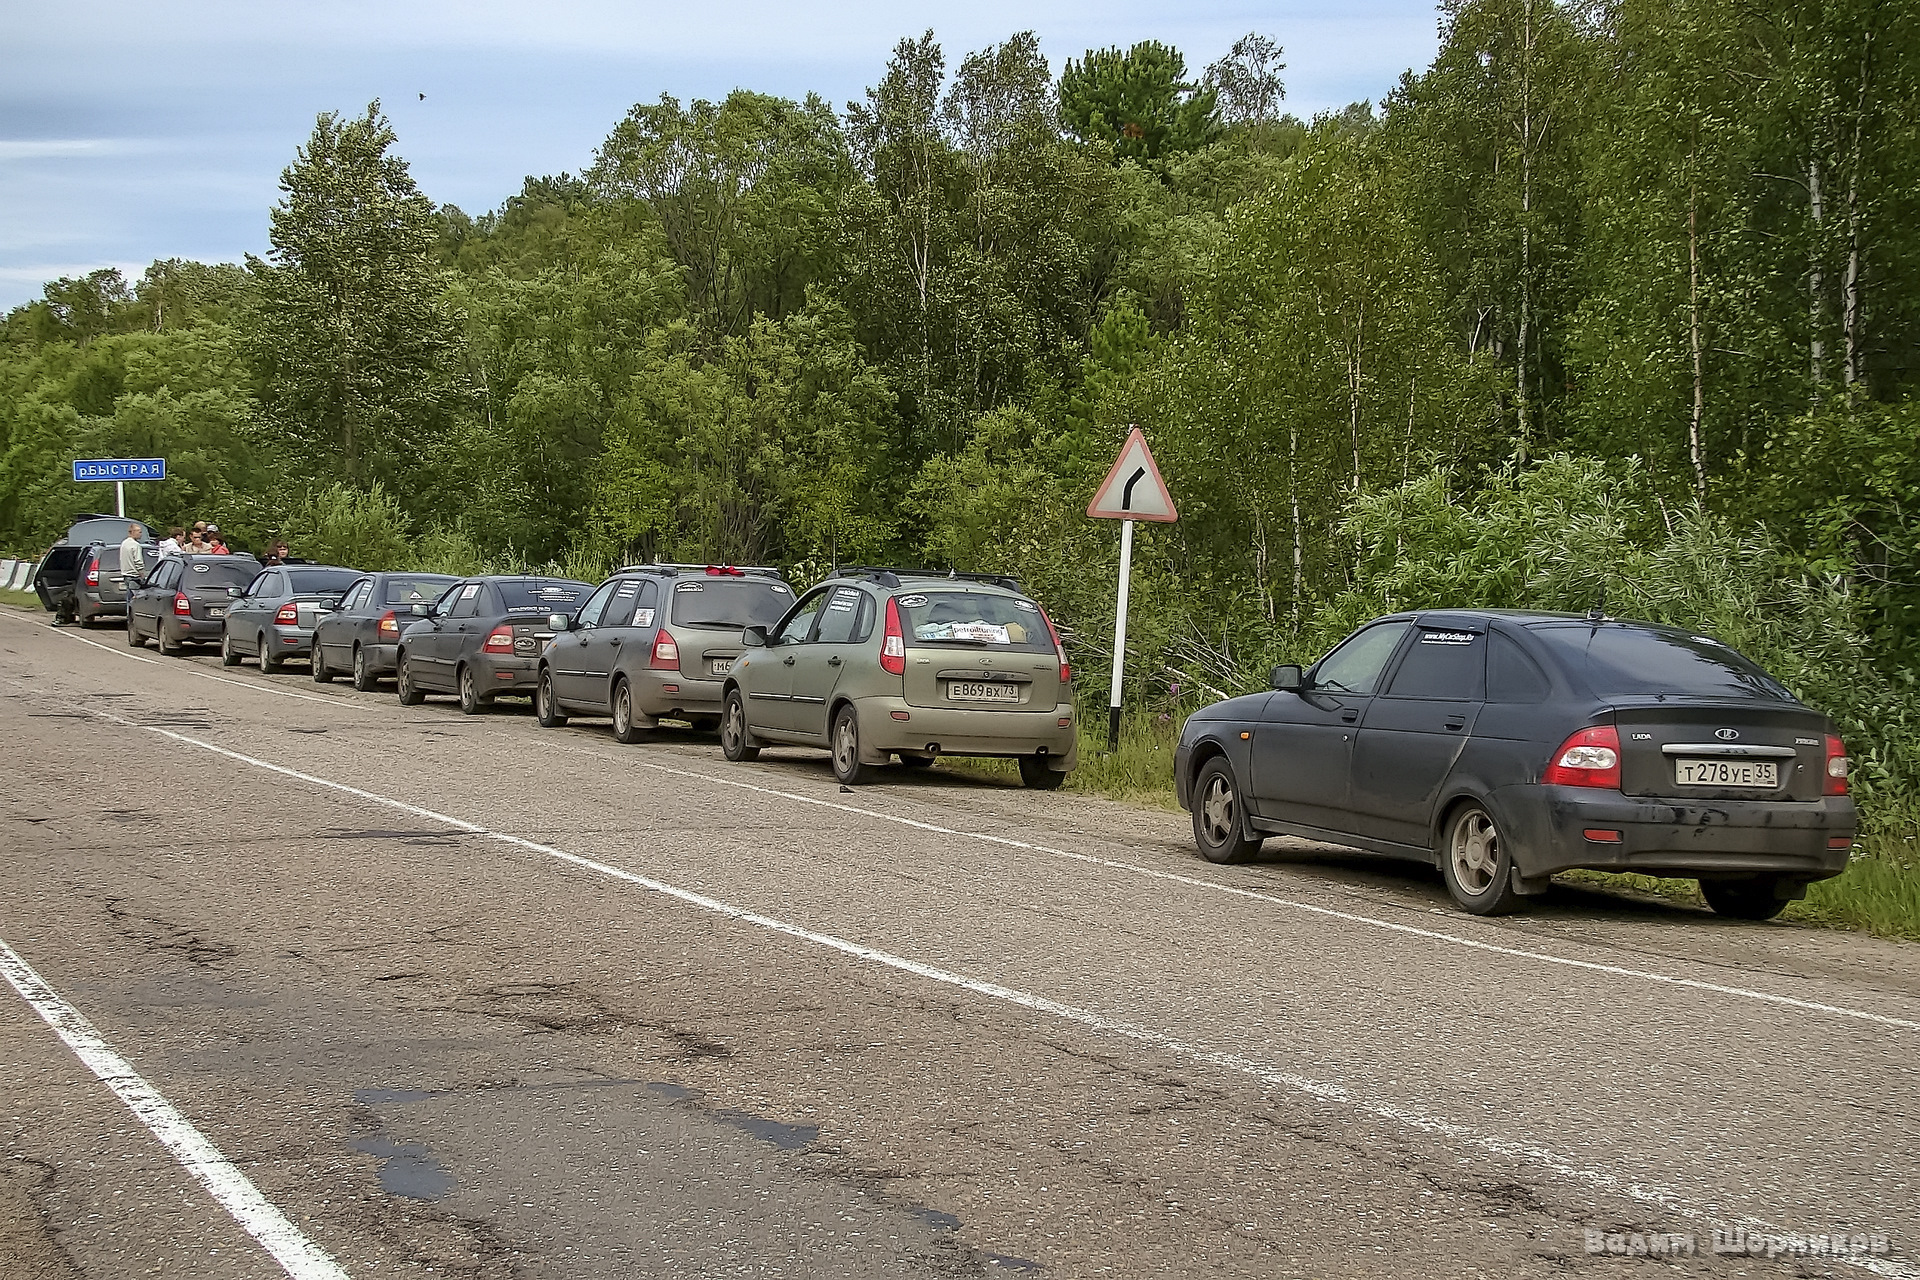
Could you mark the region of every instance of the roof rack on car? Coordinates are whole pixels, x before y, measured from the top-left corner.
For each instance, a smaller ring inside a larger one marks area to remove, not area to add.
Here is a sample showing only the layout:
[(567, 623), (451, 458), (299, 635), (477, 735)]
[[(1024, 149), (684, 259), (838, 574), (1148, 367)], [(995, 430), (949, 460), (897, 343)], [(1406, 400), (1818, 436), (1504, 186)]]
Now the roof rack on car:
[(615, 571), (621, 573), (652, 571), (663, 571), (671, 575), (685, 573), (719, 577), (742, 577), (750, 575), (770, 576), (777, 579), (784, 579), (784, 574), (779, 568), (768, 566), (746, 566), (660, 562), (626, 565)]
[(863, 566), (837, 568), (833, 577), (871, 577), (882, 585), (898, 587), (902, 578), (942, 579), (975, 582), (1017, 591), (1022, 589), (1019, 579), (1013, 574), (982, 573), (951, 570), (946, 571), (906, 568), (891, 568)]

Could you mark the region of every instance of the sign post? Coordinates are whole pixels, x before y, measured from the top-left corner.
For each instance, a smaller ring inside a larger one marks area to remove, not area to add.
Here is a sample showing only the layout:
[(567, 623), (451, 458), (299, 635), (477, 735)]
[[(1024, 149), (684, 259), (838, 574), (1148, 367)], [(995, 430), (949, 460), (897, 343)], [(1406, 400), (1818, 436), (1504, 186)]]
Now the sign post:
[(167, 476), (165, 459), (92, 459), (72, 461), (72, 479), (77, 482), (114, 482), (116, 495), (116, 514), (123, 519), (126, 515), (124, 485), (127, 480), (164, 480)]
[(1117, 749), (1120, 724), (1134, 521), (1139, 520), (1167, 524), (1177, 521), (1177, 510), (1139, 427), (1132, 427), (1115, 463), (1087, 509), (1090, 517), (1122, 520), (1113, 664), (1110, 689), (1109, 752)]

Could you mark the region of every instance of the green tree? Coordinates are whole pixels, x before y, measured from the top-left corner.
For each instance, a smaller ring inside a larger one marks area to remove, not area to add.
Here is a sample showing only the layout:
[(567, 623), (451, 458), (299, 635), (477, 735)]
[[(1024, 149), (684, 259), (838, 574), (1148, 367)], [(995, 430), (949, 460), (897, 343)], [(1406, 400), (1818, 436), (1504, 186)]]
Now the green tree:
[(1191, 149), (1205, 143), (1217, 131), (1217, 89), (1187, 82), (1184, 57), (1176, 50), (1152, 40), (1139, 42), (1123, 53), (1118, 47), (1087, 51), (1082, 61), (1069, 60), (1062, 70), (1059, 87), (1061, 119), (1066, 129), (1081, 141), (1109, 146), (1114, 159), (1156, 160), (1172, 152)]

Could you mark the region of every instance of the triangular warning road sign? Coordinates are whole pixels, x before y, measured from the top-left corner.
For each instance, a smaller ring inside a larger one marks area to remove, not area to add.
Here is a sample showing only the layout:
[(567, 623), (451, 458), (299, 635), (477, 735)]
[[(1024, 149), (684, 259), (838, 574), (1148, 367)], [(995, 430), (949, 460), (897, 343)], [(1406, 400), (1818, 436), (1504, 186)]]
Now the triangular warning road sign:
[(1128, 436), (1113, 467), (1097, 492), (1086, 513), (1092, 517), (1171, 523), (1178, 519), (1177, 510), (1140, 429), (1135, 426)]

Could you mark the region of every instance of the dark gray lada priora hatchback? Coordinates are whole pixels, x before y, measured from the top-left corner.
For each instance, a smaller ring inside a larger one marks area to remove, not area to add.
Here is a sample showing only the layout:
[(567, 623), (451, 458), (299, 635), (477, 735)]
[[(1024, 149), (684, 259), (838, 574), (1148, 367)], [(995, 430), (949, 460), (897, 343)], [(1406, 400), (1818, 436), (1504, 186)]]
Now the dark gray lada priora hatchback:
[(1289, 834), (1439, 864), (1455, 902), (1480, 915), (1511, 910), (1561, 870), (1587, 868), (1695, 878), (1717, 912), (1755, 920), (1774, 916), (1812, 881), (1840, 874), (1857, 830), (1845, 748), (1827, 717), (1803, 704), (1758, 666), (1718, 640), (1682, 629), (1602, 617), (1492, 611), (1393, 614), (1367, 623), (1310, 668), (1275, 667), (1271, 690), (1215, 703), (1187, 719), (1174, 760), (1178, 799), (1192, 813), (1197, 848), (1216, 863), (1250, 858), (1268, 834)]

